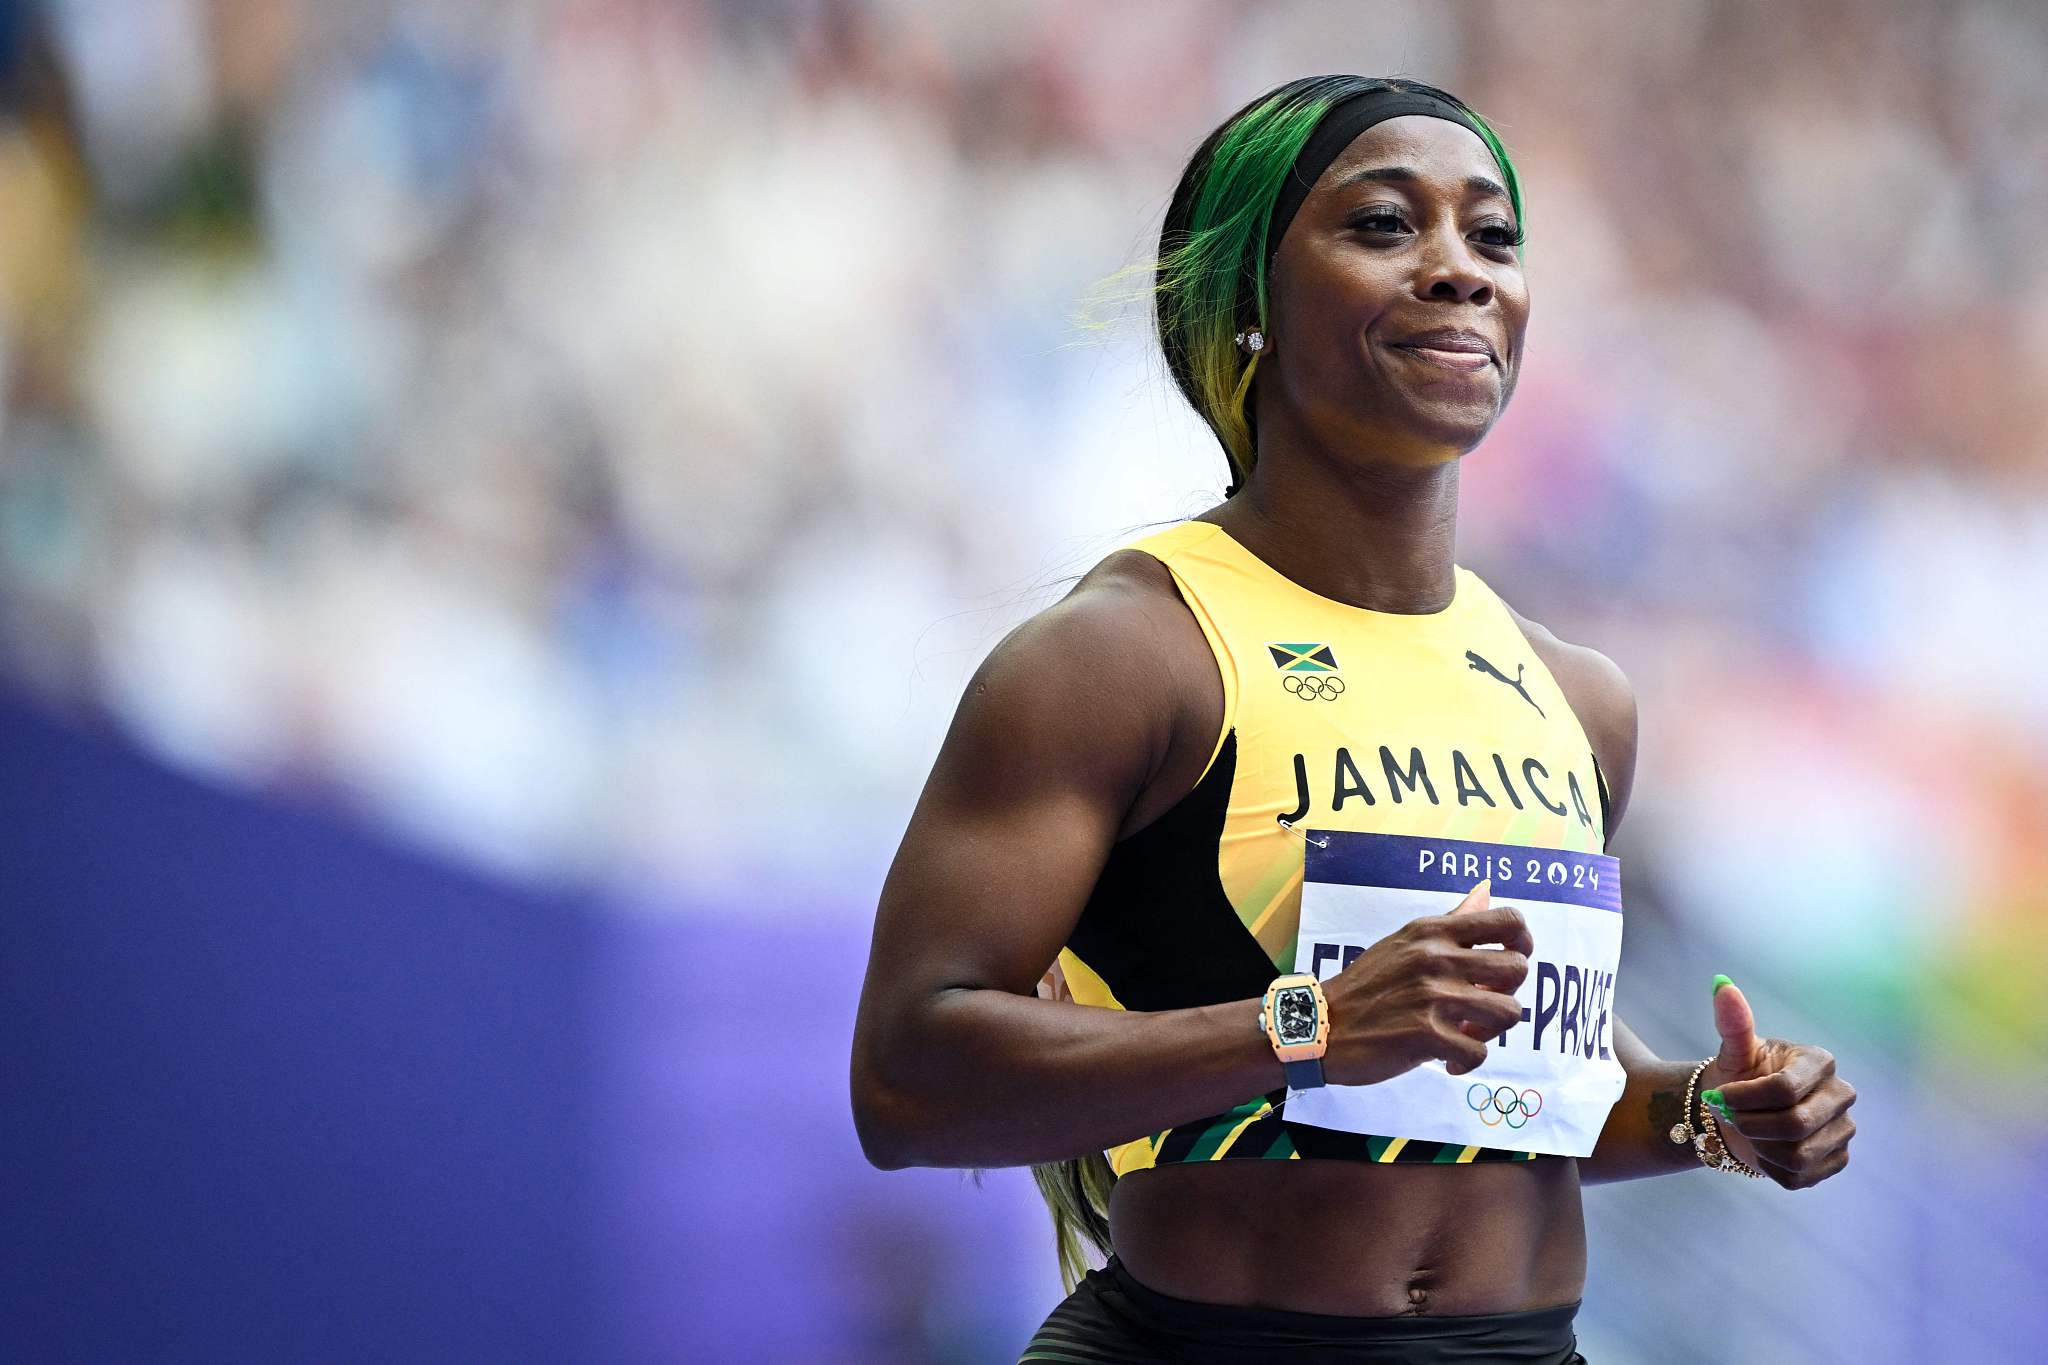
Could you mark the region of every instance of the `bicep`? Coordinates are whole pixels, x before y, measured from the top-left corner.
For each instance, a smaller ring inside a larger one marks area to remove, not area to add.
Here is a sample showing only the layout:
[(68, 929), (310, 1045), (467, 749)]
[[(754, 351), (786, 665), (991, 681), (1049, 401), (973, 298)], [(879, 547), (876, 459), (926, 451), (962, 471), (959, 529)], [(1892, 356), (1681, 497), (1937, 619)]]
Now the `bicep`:
[[(911, 989), (923, 992), (962, 987), (1029, 992), (1068, 936), (1112, 842), (1121, 812), (1082, 789), (1016, 791), (1000, 810), (986, 794), (962, 790), (977, 778), (934, 771), (945, 787), (921, 801), (886, 880), (878, 907), (872, 962)], [(999, 770), (979, 780), (1003, 786)]]
[(1162, 761), (1170, 731), (1171, 703), (1144, 659), (1151, 622), (1141, 604), (1115, 588), (1076, 594), (1018, 629), (995, 649), (967, 688), (882, 888), (862, 1016), (954, 988), (990, 988), (1029, 995), (1067, 938), (1131, 806)]

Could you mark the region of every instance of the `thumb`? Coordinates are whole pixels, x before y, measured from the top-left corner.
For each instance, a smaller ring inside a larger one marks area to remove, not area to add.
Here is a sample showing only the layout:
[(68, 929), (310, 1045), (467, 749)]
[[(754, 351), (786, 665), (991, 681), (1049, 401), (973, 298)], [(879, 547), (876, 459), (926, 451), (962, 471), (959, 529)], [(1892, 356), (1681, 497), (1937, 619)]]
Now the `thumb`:
[(1713, 1006), (1717, 1030), (1722, 1040), (1716, 1060), (1723, 1074), (1733, 1076), (1745, 1075), (1757, 1064), (1759, 1051), (1752, 1010), (1739, 988), (1724, 974), (1714, 977)]
[(1450, 913), (1454, 914), (1467, 911), (1481, 911), (1489, 909), (1490, 877), (1480, 881), (1473, 888)]
[[(1450, 913), (1485, 911), (1490, 905), (1490, 877), (1479, 881)], [(1467, 1037), (1482, 1038), (1490, 1036), (1483, 1031), (1483, 1026), (1468, 1020), (1459, 1020), (1458, 1027)]]

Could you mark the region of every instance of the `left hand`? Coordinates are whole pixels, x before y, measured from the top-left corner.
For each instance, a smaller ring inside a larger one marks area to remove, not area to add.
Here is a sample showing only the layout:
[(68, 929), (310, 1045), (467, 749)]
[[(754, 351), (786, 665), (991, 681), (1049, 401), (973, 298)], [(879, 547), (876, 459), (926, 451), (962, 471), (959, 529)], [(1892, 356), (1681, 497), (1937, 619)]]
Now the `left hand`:
[(1699, 1075), (1700, 1096), (1717, 1090), (1724, 1104), (1715, 1110), (1720, 1131), (1731, 1153), (1787, 1189), (1805, 1189), (1839, 1173), (1848, 1163), (1848, 1144), (1857, 1128), (1846, 1112), (1857, 1096), (1853, 1087), (1836, 1075), (1834, 1055), (1817, 1046), (1756, 1037), (1752, 1010), (1738, 988), (1724, 978), (1712, 997), (1721, 1050)]

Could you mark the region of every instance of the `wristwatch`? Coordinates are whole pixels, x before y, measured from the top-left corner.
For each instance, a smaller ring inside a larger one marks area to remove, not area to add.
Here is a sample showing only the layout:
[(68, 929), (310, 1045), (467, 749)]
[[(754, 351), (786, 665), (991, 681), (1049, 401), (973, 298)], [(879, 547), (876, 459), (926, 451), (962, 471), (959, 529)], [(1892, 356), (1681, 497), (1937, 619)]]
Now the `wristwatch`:
[(1302, 1090), (1326, 1084), (1321, 1060), (1327, 1049), (1329, 1018), (1327, 1002), (1319, 981), (1310, 974), (1295, 974), (1278, 977), (1269, 986), (1263, 999), (1259, 1023), (1283, 1065), (1289, 1089)]

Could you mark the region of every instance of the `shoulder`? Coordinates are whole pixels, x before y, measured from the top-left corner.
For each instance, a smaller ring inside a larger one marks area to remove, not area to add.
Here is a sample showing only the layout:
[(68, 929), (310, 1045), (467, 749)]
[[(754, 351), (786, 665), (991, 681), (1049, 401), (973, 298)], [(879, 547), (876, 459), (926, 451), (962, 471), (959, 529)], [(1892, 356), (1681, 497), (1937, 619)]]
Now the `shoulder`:
[(1639, 715), (1633, 686), (1619, 665), (1598, 649), (1562, 639), (1544, 625), (1520, 613), (1503, 599), (1503, 603), (1567, 698), (1599, 760), (1611, 797), (1610, 833), (1620, 824), (1633, 783), (1639, 735)]
[(1122, 549), (1105, 556), (1060, 599), (1020, 623), (1001, 640), (977, 669), (962, 700), (962, 715), (981, 719), (976, 729), (988, 745), (1001, 744), (1028, 765), (1060, 764), (1072, 771), (1100, 770), (1100, 777), (1134, 796), (1187, 765), (1183, 760), (1212, 711), (1221, 716), (1221, 686), (1205, 640), (1162, 561), (1143, 551)]
[(1188, 654), (1188, 642), (1203, 643), (1165, 563), (1143, 550), (1122, 549), (1111, 552), (1080, 578), (1066, 596), (1021, 623), (990, 657), (1006, 653), (1030, 653), (1036, 662), (1066, 661), (1098, 674), (1156, 676), (1159, 668)]

